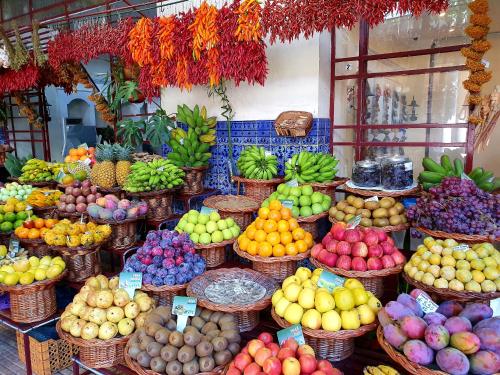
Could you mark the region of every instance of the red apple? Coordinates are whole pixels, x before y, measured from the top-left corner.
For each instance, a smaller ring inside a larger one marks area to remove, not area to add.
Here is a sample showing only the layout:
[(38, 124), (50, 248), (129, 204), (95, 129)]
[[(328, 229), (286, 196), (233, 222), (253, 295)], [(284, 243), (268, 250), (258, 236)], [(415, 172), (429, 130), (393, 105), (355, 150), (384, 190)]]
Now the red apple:
[(271, 333), (267, 332), (261, 332), (263, 333), (259, 334), (258, 339), (260, 340), (267, 346), (268, 344), (273, 342), (273, 337)]
[(326, 375), (326, 374), (325, 372), (320, 370), (318, 370), (314, 371), (311, 375)]
[(314, 356), (310, 354), (304, 354), (299, 357), (299, 361), (300, 365), (301, 373), (307, 374), (311, 374), (312, 373), (316, 370), (317, 362)]
[(261, 368), (260, 367), (257, 363), (253, 362), (246, 367), (243, 372), (244, 375), (256, 375), (260, 373), (261, 372)]
[(240, 352), (243, 353), (248, 354), (248, 345), (246, 345), (243, 349), (242, 348)]
[(342, 373), (337, 369), (333, 367), (331, 363), (326, 360), (323, 359), (323, 360), (318, 361), (317, 369), (327, 375), (342, 375)]
[(336, 253), (336, 249), (337, 247), (338, 241), (334, 239), (332, 239), (328, 244), (326, 247), (327, 252)]
[(299, 362), (296, 358), (292, 357), (289, 357), (284, 360), (282, 364), (282, 371), (283, 375), (300, 375), (301, 371), (301, 366)]
[(350, 243), (354, 243), (360, 241), (360, 232), (358, 229), (354, 228), (355, 229), (349, 229), (345, 231), (345, 235), (344, 237), (345, 241), (349, 242)]
[(391, 268), (395, 267), (395, 263), (393, 259), (390, 255), (383, 255), (381, 259), (384, 269)]
[(386, 232), (380, 229), (376, 229), (375, 231), (377, 235), (379, 243), (385, 241), (388, 237)]
[(34, 221), (32, 220), (28, 220), (27, 222), (26, 220), (23, 224), (24, 227), (30, 229), (34, 228)]
[(243, 371), (249, 364), (253, 362), (253, 361), (249, 354), (244, 353), (240, 353), (235, 356), (234, 361), (234, 365), (238, 370)]
[(295, 352), (290, 348), (286, 348), (282, 347), (279, 351), (277, 357), (278, 359), (282, 361), (290, 357), (295, 357)]
[(357, 242), (353, 244), (351, 248), (351, 252), (352, 256), (357, 257), (366, 257), (368, 254), (368, 249), (367, 245), (363, 242)]
[(371, 230), (366, 230), (365, 233), (364, 237), (364, 241), (368, 247), (369, 246), (374, 245), (378, 243), (378, 237), (376, 233)]
[(333, 240), (333, 236), (331, 232), (328, 232), (322, 240), (321, 242), (324, 247), (327, 247), (328, 243), (332, 240)]
[(375, 244), (368, 247), (368, 257), (381, 257), (383, 254), (383, 250), (381, 246), (379, 244)]
[(299, 346), (296, 340), (292, 337), (291, 337), (286, 340), (285, 340), (281, 346), (283, 348), (289, 348), (293, 351), (294, 355), (297, 351)]
[(330, 267), (334, 267), (336, 263), (338, 256), (337, 254), (328, 252), (329, 251), (325, 251), (325, 253), (321, 253), (320, 256), (320, 261), (324, 264)]
[(241, 375), (241, 371), (235, 367), (231, 367), (227, 370), (226, 374), (229, 375)]
[(266, 360), (271, 357), (272, 357), (272, 353), (271, 350), (265, 347), (261, 348), (257, 351), (257, 352), (254, 359), (257, 364), (262, 367), (265, 361)]
[(391, 255), (396, 265), (404, 264), (406, 261), (405, 257), (399, 250), (395, 250)]
[(315, 356), (315, 354), (314, 350), (310, 345), (304, 344), (305, 345), (300, 345), (297, 351), (297, 354), (300, 356), (305, 354), (309, 354)]
[(393, 253), (396, 250), (394, 246), (392, 245), (387, 241), (384, 241), (380, 243), (381, 248), (382, 246), (383, 252), (383, 253), (389, 255)]
[(344, 238), (345, 233), (346, 229), (346, 223), (342, 222), (336, 222), (336, 223), (332, 225), (332, 227), (330, 231), (332, 234), (334, 239), (339, 240), (337, 241), (342, 241)]
[(276, 343), (272, 342), (266, 345), (266, 347), (270, 349), (273, 357), (277, 357), (278, 353), (280, 349), (279, 345)]
[(367, 269), (367, 265), (365, 259), (360, 257), (355, 257), (352, 259), (351, 266), (352, 270), (359, 271), (366, 271)]
[(336, 248), (336, 253), (339, 255), (350, 255), (351, 253), (351, 248), (349, 243), (345, 241), (339, 241)]
[(281, 374), (282, 366), (281, 361), (277, 358), (273, 356), (269, 358), (265, 361), (263, 365), (263, 372), (269, 375), (279, 375)]
[(324, 263), (324, 261), (325, 261), (328, 254), (330, 254), (326, 249), (322, 249), (319, 253), (317, 258), (320, 262)]
[(368, 259), (367, 264), (367, 269), (370, 270), (379, 270), (383, 269), (383, 264), (380, 258), (372, 257)]
[(257, 339), (252, 339), (248, 344), (248, 352), (254, 359), (256, 354), (259, 349), (265, 347), (265, 345), (262, 341)]
[(318, 257), (321, 251), (324, 250), (323, 245), (319, 243), (313, 246), (311, 250), (311, 256), (316, 259), (320, 259)]
[(341, 255), (338, 259), (336, 263), (336, 267), (339, 268), (346, 270), (350, 270), (351, 268), (351, 258), (347, 255)]

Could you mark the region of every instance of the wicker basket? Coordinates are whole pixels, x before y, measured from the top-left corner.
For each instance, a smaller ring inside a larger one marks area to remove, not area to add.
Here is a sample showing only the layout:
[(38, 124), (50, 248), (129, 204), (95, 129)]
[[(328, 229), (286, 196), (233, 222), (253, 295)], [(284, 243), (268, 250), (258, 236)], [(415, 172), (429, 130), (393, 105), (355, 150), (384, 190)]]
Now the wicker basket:
[[(221, 268), (216, 270), (210, 270), (192, 280), (188, 285), (186, 292), (187, 296), (196, 297), (199, 306), (215, 311), (225, 312), (234, 314), (237, 318), (240, 332), (245, 332), (250, 331), (258, 325), (259, 321), (259, 312), (270, 305), (272, 295), (277, 287), (276, 281), (269, 277), (253, 270), (236, 268)], [(206, 297), (205, 290), (208, 285), (214, 282), (225, 279), (241, 279), (244, 278), (262, 285), (266, 289), (266, 293), (262, 299), (252, 304), (221, 304), (215, 303)]]
[(26, 182), (20, 182), (18, 178), (15, 178), (9, 177), (8, 180), (16, 182), (23, 185), (31, 185), (32, 187), (41, 188), (46, 188), (55, 189), (57, 185), (57, 182), (55, 181), (34, 182), (24, 181)]
[(57, 218), (58, 213), (57, 212), (57, 206), (49, 206), (47, 207), (33, 207), (33, 211), (35, 215), (41, 218), (47, 219), (52, 218)]
[(276, 281), (281, 282), (286, 278), (294, 274), (298, 266), (298, 262), (309, 257), (310, 251), (294, 256), (270, 257), (264, 257), (251, 255), (246, 252), (241, 250), (237, 242), (233, 244), (234, 251), (241, 257), (250, 260), (252, 263), (252, 268), (256, 271), (275, 279)]
[(342, 190), (349, 192), (356, 195), (363, 196), (371, 197), (375, 196), (382, 197), (392, 197), (397, 198), (395, 197), (410, 196), (415, 196), (419, 195), (421, 191), (420, 185), (410, 189), (397, 191), (372, 190), (356, 188), (351, 187), (346, 184), (342, 185)]
[(141, 290), (147, 293), (149, 296), (155, 300), (157, 306), (161, 305), (164, 306), (171, 306), (174, 296), (186, 296), (186, 289), (188, 284), (184, 284), (171, 286), (166, 285), (158, 287), (148, 284), (143, 284)]
[(138, 221), (146, 218), (143, 216), (139, 217), (130, 219), (126, 219), (119, 222), (113, 221), (109, 221), (98, 219), (91, 219), (98, 224), (106, 224), (110, 225), (111, 229), (111, 234), (107, 241), (106, 248), (113, 250), (124, 250), (132, 247), (135, 245), (137, 238), (137, 225)]
[(333, 202), (334, 200), (335, 202), (335, 197), (336, 187), (337, 187), (344, 184), (345, 183), (347, 179), (343, 178), (335, 178), (334, 180), (330, 182), (320, 183), (310, 183), (311, 186), (315, 192), (320, 192), (331, 197)]
[(50, 256), (54, 253), (52, 251), (43, 239), (19, 239), (20, 243), (28, 252), (30, 256), (35, 256), (39, 258), (46, 256)]
[(411, 374), (416, 375), (449, 375), (448, 373), (422, 366), (409, 360), (405, 355), (399, 352), (386, 341), (383, 334), (383, 327), (379, 326), (376, 331), (377, 339), (381, 347), (388, 355), (393, 361), (397, 363), (403, 368)]
[(54, 246), (53, 250), (57, 251), (62, 257), (66, 264), (68, 272), (67, 280), (70, 282), (81, 282), (90, 277), (95, 276), (101, 273), (99, 250), (101, 244), (95, 244), (95, 245), (88, 247), (71, 248), (59, 246)]
[(487, 303), (492, 300), (500, 298), (500, 291), (487, 293), (478, 292), (462, 291), (456, 291), (446, 288), (437, 288), (423, 283), (413, 279), (403, 272), (403, 277), (407, 282), (415, 287), (420, 289), (426, 292), (430, 295), (437, 296), (439, 300), (452, 300), (462, 302), (472, 302)]
[(11, 319), (16, 322), (23, 323), (33, 323), (41, 321), (50, 317), (55, 314), (57, 309), (55, 291), (55, 284), (67, 275), (66, 270), (57, 277), (53, 279), (48, 279), (41, 281), (37, 281), (28, 285), (19, 285), (12, 286), (0, 285), (0, 291), (9, 293), (10, 299), (10, 307)]
[(124, 348), (130, 336), (114, 338), (109, 340), (102, 340), (98, 339), (86, 340), (74, 337), (62, 330), (60, 321), (58, 321), (56, 327), (57, 332), (60, 338), (66, 341), (66, 342), (79, 348), (79, 360), (89, 368), (108, 368), (124, 362)]
[(151, 191), (153, 192), (131, 193), (127, 193), (128, 196), (142, 200), (146, 202), (148, 207), (147, 218), (149, 220), (160, 221), (168, 219), (173, 214), (172, 209), (173, 196), (176, 189), (163, 189), (165, 190)]
[(116, 196), (120, 199), (122, 199), (126, 198), (126, 193), (122, 188), (121, 186), (117, 186), (110, 188), (105, 188), (98, 186), (97, 188), (98, 192), (99, 192), (105, 195), (108, 194), (112, 194)]
[(237, 186), (237, 194), (240, 194), (240, 185), (244, 183), (244, 195), (255, 200), (260, 204), (272, 194), (275, 190), (278, 185), (284, 182), (284, 178), (281, 177), (268, 180), (248, 179), (243, 177), (237, 176), (233, 176), (232, 181), (236, 182)]
[(87, 212), (79, 213), (81, 212), (71, 212), (73, 213), (64, 212), (57, 210), (56, 212), (57, 216), (59, 219), (64, 218), (71, 220), (81, 220), (83, 216), (83, 221), (87, 221), (89, 216)]
[(185, 181), (184, 185), (180, 188), (180, 193), (186, 195), (192, 195), (201, 193), (204, 189), (203, 182), (205, 173), (209, 166), (203, 166), (199, 167), (180, 167), (185, 173)]
[(207, 207), (217, 209), (222, 219), (223, 218), (232, 217), (242, 230), (243, 232), (252, 221), (252, 214), (258, 210), (260, 206), (259, 202), (246, 196), (224, 195), (215, 195), (204, 199), (203, 204)]
[[(370, 324), (361, 326), (361, 327), (355, 330), (342, 330), (335, 332), (320, 330), (315, 330), (303, 327), (302, 326), (303, 333), (307, 343), (312, 346), (316, 354), (316, 356), (331, 361), (340, 361), (352, 355), (354, 351), (354, 338), (364, 335), (364, 334), (373, 330), (377, 327), (378, 323), (377, 321)], [(289, 327), (291, 324), (277, 315), (273, 308), (271, 312), (272, 317), (280, 327), (285, 328)]]
[(312, 127), (313, 119), (312, 113), (303, 111), (286, 111), (281, 113), (275, 121), (274, 125), (276, 132), (279, 136), (304, 137), (309, 133)]
[[(61, 339), (51, 339), (41, 342), (32, 337), (29, 337), (31, 364), (33, 372), (37, 375), (51, 375), (72, 365), (72, 356), (78, 354), (78, 348)], [(21, 332), (16, 332), (18, 355), (21, 362), (25, 364), (24, 336)]]
[(0, 232), (0, 244), (4, 245), (8, 247), (9, 245), (10, 240), (12, 236), (13, 231), (6, 233)]
[(364, 285), (365, 289), (373, 293), (377, 298), (381, 298), (383, 294), (383, 278), (387, 276), (400, 273), (403, 269), (404, 265), (402, 264), (392, 268), (379, 270), (359, 271), (348, 271), (338, 268), (328, 267), (316, 259), (311, 257), (310, 260), (313, 265), (319, 268), (322, 268), (334, 274), (349, 278), (356, 278)]
[[(385, 232), (394, 232), (408, 230), (406, 229), (410, 228), (410, 224), (408, 223), (404, 223), (394, 226), (374, 227), (372, 228), (375, 228), (383, 230)], [(339, 221), (331, 217), (329, 217), (329, 221), (334, 224), (338, 222)]]
[(306, 231), (311, 233), (312, 237), (316, 240), (319, 238), (319, 234), (318, 221), (328, 216), (328, 211), (325, 211), (325, 212), (307, 217), (298, 217), (297, 222), (299, 223), (300, 227)]
[(415, 223), (413, 223), (413, 227), (418, 231), (438, 239), (453, 239), (459, 242), (467, 243), (471, 243), (494, 242), (500, 240), (500, 238), (495, 238), (491, 236), (481, 235), (470, 235), (458, 233), (450, 233), (442, 231), (436, 230), (432, 230), (419, 226)]
[(222, 265), (225, 261), (225, 254), (226, 246), (235, 243), (235, 238), (218, 243), (214, 243), (206, 245), (195, 244), (195, 249), (200, 251), (200, 254), (205, 258), (206, 262), (206, 268), (213, 268)]

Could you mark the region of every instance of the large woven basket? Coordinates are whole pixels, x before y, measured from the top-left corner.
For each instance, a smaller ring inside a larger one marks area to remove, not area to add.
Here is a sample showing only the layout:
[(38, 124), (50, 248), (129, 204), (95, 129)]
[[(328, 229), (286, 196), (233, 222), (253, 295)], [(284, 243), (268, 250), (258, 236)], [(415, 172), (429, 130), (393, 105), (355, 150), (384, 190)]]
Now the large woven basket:
[(0, 283), (0, 291), (9, 293), (10, 301), (10, 307), (11, 319), (16, 322), (23, 323), (33, 323), (41, 321), (50, 317), (55, 314), (57, 310), (55, 290), (55, 284), (66, 276), (66, 270), (57, 277), (53, 279), (48, 279), (41, 281), (37, 281), (28, 285), (23, 285), (7, 286)]
[(102, 340), (98, 339), (86, 340), (74, 337), (62, 330), (60, 320), (55, 327), (60, 338), (73, 345), (79, 347), (79, 360), (89, 368), (108, 368), (124, 362), (124, 352), (125, 346), (129, 338), (129, 336), (115, 338), (108, 340)]
[[(245, 332), (250, 331), (258, 325), (259, 321), (259, 312), (270, 305), (272, 295), (277, 288), (277, 284), (275, 280), (258, 272), (249, 269), (231, 268), (222, 268), (214, 270), (210, 270), (192, 280), (188, 285), (186, 292), (187, 296), (196, 297), (199, 306), (215, 311), (225, 312), (234, 314), (237, 318), (240, 332)], [(240, 304), (236, 301), (232, 304), (221, 304), (211, 301), (205, 294), (206, 287), (212, 283), (226, 279), (240, 279), (245, 278), (261, 285), (266, 289), (264, 297), (252, 304)]]
[(53, 250), (57, 251), (62, 257), (66, 264), (68, 271), (67, 280), (70, 282), (78, 282), (85, 281), (88, 277), (96, 276), (101, 273), (100, 260), (99, 252), (101, 244), (96, 244), (89, 247), (67, 248), (69, 247), (54, 246)]
[(71, 220), (79, 220), (83, 218), (83, 221), (87, 221), (88, 217), (88, 213), (86, 212), (81, 213), (79, 212), (75, 212), (69, 213), (58, 210), (57, 209), (56, 214), (59, 219), (64, 218)]
[(409, 360), (405, 355), (399, 352), (386, 341), (383, 334), (383, 327), (379, 326), (376, 331), (377, 339), (379, 343), (381, 348), (385, 351), (392, 360), (397, 363), (411, 374), (416, 375), (449, 375), (448, 373), (437, 370), (432, 369), (418, 364)]
[(203, 184), (204, 176), (209, 166), (202, 166), (200, 167), (180, 167), (185, 173), (185, 181), (184, 185), (180, 188), (180, 193), (186, 195), (192, 195), (197, 194), (203, 192), (204, 188)]
[(110, 188), (104, 188), (100, 186), (97, 187), (98, 192), (99, 192), (105, 195), (108, 194), (112, 194), (116, 196), (120, 199), (122, 199), (126, 198), (126, 193), (122, 188), (121, 186), (117, 186)]
[(195, 249), (199, 251), (201, 255), (205, 258), (206, 262), (206, 268), (213, 268), (222, 265), (225, 261), (225, 254), (226, 246), (233, 244), (235, 242), (235, 238), (218, 243), (213, 243), (206, 245), (199, 244), (195, 244)]
[(317, 240), (319, 236), (319, 230), (318, 226), (319, 224), (319, 220), (320, 220), (328, 216), (328, 211), (326, 211), (319, 214), (308, 216), (310, 217), (298, 217), (297, 220), (301, 228), (308, 232), (310, 232), (313, 237), (313, 239)]
[(47, 219), (50, 218), (57, 218), (57, 206), (49, 206), (47, 207), (33, 207), (33, 211), (35, 215), (41, 218)]
[(146, 292), (149, 296), (155, 300), (157, 306), (161, 305), (164, 306), (171, 306), (174, 296), (186, 296), (186, 289), (188, 284), (183, 284), (171, 286), (166, 285), (158, 287), (148, 284), (143, 284), (141, 288), (142, 291)]
[(403, 277), (408, 283), (416, 288), (423, 290), (432, 296), (436, 296), (440, 301), (449, 300), (453, 300), (461, 302), (474, 302), (487, 303), (492, 300), (500, 298), (500, 291), (487, 293), (480, 292), (462, 291), (455, 291), (451, 289), (445, 288), (437, 288), (418, 281), (410, 277), (403, 271)]
[(348, 271), (338, 268), (328, 267), (316, 259), (311, 257), (310, 260), (313, 265), (328, 271), (334, 274), (348, 278), (356, 278), (364, 285), (365, 289), (373, 293), (377, 298), (381, 298), (384, 290), (383, 285), (383, 278), (387, 276), (400, 273), (405, 265), (401, 264), (395, 267), (380, 270), (360, 271)]
[(254, 212), (258, 211), (260, 204), (259, 202), (251, 198), (245, 196), (225, 195), (215, 195), (204, 199), (203, 204), (207, 207), (217, 209), (222, 218), (232, 217), (239, 226), (243, 232), (252, 221), (252, 216)]
[(272, 278), (279, 282), (283, 281), (286, 278), (294, 274), (298, 266), (298, 262), (309, 257), (310, 253), (310, 250), (298, 255), (294, 256), (270, 257), (264, 257), (251, 255), (240, 249), (238, 244), (236, 241), (233, 245), (233, 250), (241, 257), (251, 261), (253, 270), (254, 270)]
[[(377, 321), (370, 324), (361, 326), (361, 327), (355, 330), (342, 330), (334, 332), (323, 330), (315, 330), (303, 327), (302, 330), (307, 343), (312, 346), (316, 354), (316, 356), (331, 361), (340, 361), (352, 355), (354, 351), (354, 338), (364, 335), (364, 334), (373, 330), (377, 327), (378, 323)], [(271, 312), (272, 317), (281, 328), (286, 328), (292, 325), (286, 321), (286, 320), (278, 316), (273, 308)]]
[(124, 250), (132, 247), (135, 245), (137, 238), (137, 225), (138, 221), (144, 219), (145, 216), (131, 219), (126, 219), (119, 222), (113, 221), (109, 221), (98, 219), (91, 219), (98, 224), (106, 224), (110, 225), (111, 229), (111, 235), (107, 241), (106, 248), (113, 250)]
[(333, 202), (334, 200), (335, 202), (335, 196), (336, 188), (341, 185), (342, 185), (346, 182), (346, 178), (335, 178), (334, 180), (330, 182), (318, 183), (310, 183), (311, 186), (315, 192), (320, 192), (331, 197)]
[(9, 245), (10, 240), (12, 236), (13, 231), (11, 231), (7, 233), (0, 232), (0, 244), (4, 245), (8, 247)]
[[(403, 223), (398, 225), (392, 226), (376, 227), (372, 227), (375, 228), (380, 229), (384, 231), (385, 232), (394, 232), (408, 230), (406, 229), (410, 228), (410, 224), (408, 223)], [(335, 223), (339, 222), (339, 221), (331, 217), (329, 217), (329, 221), (334, 224)]]
[(242, 183), (244, 186), (244, 195), (255, 200), (260, 204), (273, 193), (278, 185), (284, 182), (284, 178), (280, 177), (267, 180), (249, 179), (239, 176), (233, 176), (232, 179), (237, 185), (237, 194), (240, 194), (240, 188)]
[(28, 252), (30, 256), (35, 256), (39, 258), (46, 256), (50, 256), (54, 253), (45, 242), (43, 239), (19, 239), (20, 243)]
[(500, 238), (495, 238), (491, 236), (483, 235), (470, 235), (458, 233), (450, 233), (442, 231), (436, 230), (432, 230), (419, 226), (415, 223), (413, 223), (413, 227), (418, 231), (438, 239), (453, 239), (459, 242), (467, 243), (471, 243), (494, 242), (500, 240)]
[(163, 190), (153, 191), (149, 192), (135, 193), (127, 193), (128, 196), (142, 200), (146, 202), (148, 207), (147, 218), (149, 220), (160, 221), (168, 219), (173, 214), (172, 209), (172, 205), (174, 192), (178, 189), (165, 189)]
[(410, 196), (415, 196), (419, 195), (421, 191), (421, 187), (419, 185), (413, 188), (404, 190), (395, 191), (373, 190), (364, 189), (351, 187), (345, 184), (340, 188), (343, 190), (350, 193), (361, 196), (374, 197), (372, 196), (385, 197), (392, 197), (397, 198), (395, 197)]

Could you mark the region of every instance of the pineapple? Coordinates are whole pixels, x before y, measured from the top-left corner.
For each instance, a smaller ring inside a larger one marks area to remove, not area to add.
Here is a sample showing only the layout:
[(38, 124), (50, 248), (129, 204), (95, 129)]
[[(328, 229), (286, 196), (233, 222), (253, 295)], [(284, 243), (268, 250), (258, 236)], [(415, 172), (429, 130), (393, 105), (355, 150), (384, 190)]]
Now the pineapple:
[(116, 165), (116, 180), (119, 186), (123, 186), (130, 172), (131, 162), (131, 155), (133, 148), (127, 145), (123, 146), (119, 145), (120, 144), (115, 144), (115, 153), (117, 162)]
[(96, 157), (96, 162), (92, 170), (91, 175), (91, 180), (93, 184), (99, 186), (103, 188), (111, 188), (116, 185), (115, 170), (115, 166), (114, 161), (115, 159), (114, 146), (109, 144), (97, 145), (95, 157)]

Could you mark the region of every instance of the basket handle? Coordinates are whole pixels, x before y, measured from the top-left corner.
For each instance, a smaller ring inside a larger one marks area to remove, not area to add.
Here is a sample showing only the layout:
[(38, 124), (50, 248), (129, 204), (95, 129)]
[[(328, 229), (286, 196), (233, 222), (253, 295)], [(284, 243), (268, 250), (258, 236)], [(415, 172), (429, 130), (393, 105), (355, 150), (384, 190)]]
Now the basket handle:
[(122, 255), (122, 265), (124, 265), (127, 259), (133, 255), (138, 249), (138, 247), (134, 247), (125, 251)]

